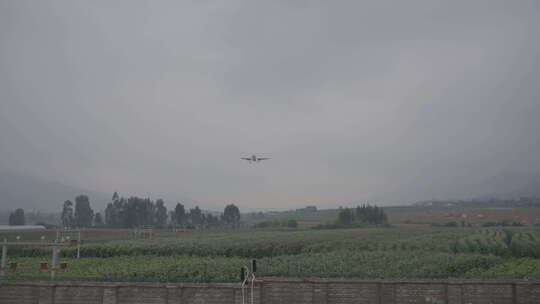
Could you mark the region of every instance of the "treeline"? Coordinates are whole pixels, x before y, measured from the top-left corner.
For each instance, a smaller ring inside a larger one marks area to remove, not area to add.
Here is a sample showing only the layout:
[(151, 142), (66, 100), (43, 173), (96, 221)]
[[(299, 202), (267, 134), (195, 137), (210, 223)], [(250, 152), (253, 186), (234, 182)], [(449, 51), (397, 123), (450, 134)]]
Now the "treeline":
[[(147, 226), (160, 227), (174, 227), (186, 229), (202, 229), (227, 227), (234, 228), (240, 227), (240, 210), (233, 204), (227, 205), (222, 213), (211, 213), (202, 211), (198, 206), (187, 210), (183, 204), (177, 203), (174, 210), (168, 211), (162, 198), (154, 201), (149, 198), (141, 198), (133, 196), (128, 198), (121, 197), (115, 192), (110, 203), (108, 203), (103, 215), (99, 212), (94, 212), (91, 206), (89, 197), (85, 195), (79, 195), (72, 201), (67, 199), (63, 204), (59, 219), (57, 214), (43, 214), (32, 212), (26, 214), (21, 207), (9, 213), (9, 225), (24, 225), (28, 222), (51, 227), (59, 225), (70, 228), (97, 227), (128, 228)], [(2, 215), (7, 217), (8, 213)]]
[(183, 204), (177, 203), (174, 210), (170, 212), (171, 224), (175, 227), (194, 229), (201, 229), (225, 227), (230, 228), (240, 228), (240, 212), (238, 207), (233, 204), (229, 204), (224, 208), (224, 212), (218, 216), (210, 213), (202, 213), (198, 206), (189, 210), (187, 213)]
[(387, 221), (387, 216), (383, 209), (377, 206), (365, 205), (365, 204), (352, 209), (346, 208), (341, 210), (338, 215), (337, 224), (341, 225), (348, 226), (355, 224), (369, 224), (376, 225), (385, 224)]
[[(54, 226), (58, 224), (59, 219), (58, 214), (52, 213), (45, 213), (38, 211), (32, 211), (26, 212), (23, 208), (18, 208), (11, 212), (4, 213), (0, 213), (0, 224), (5, 223), (11, 225), (41, 225), (47, 227)], [(5, 219), (9, 219), (6, 222)]]
[(15, 212), (10, 213), (9, 218), (9, 225), (25, 225), (25, 217), (24, 210), (21, 208), (19, 208), (14, 211)]
[(173, 210), (169, 212), (162, 199), (158, 199), (154, 201), (149, 198), (142, 198), (134, 196), (127, 198), (121, 197), (115, 192), (110, 203), (108, 203), (103, 216), (98, 212), (94, 214), (87, 196), (84, 195), (76, 196), (74, 205), (71, 201), (65, 201), (63, 207), (61, 215), (61, 219), (63, 227), (93, 227), (132, 228), (146, 226), (151, 226), (161, 228), (169, 226), (187, 229), (202, 229), (226, 227), (237, 228), (240, 226), (240, 212), (237, 206), (231, 204), (226, 206), (223, 213), (217, 214), (205, 213), (197, 206), (191, 209), (187, 210), (183, 204), (178, 203)]
[(90, 205), (89, 197), (85, 195), (80, 195), (75, 198), (75, 204), (69, 200), (66, 200), (63, 205), (61, 215), (61, 222), (63, 227), (84, 227), (99, 226), (103, 225), (102, 215), (99, 213), (94, 214), (94, 212)]

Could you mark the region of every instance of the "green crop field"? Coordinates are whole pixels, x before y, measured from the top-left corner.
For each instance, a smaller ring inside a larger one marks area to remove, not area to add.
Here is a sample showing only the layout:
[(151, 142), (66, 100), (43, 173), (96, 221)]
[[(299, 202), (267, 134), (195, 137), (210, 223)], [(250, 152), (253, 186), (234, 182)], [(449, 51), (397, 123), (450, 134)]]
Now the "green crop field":
[[(510, 278), (540, 278), (540, 229), (529, 227), (495, 228), (436, 228), (428, 227), (402, 228), (370, 228), (323, 230), (302, 230), (280, 231), (258, 230), (185, 232), (157, 231), (153, 239), (134, 239), (130, 230), (94, 229), (83, 231), (83, 241), (80, 260), (75, 258), (76, 250), (74, 246), (62, 249), (60, 261), (68, 263), (67, 269), (56, 271), (56, 279), (119, 281), (199, 282), (233, 282), (238, 280), (240, 266), (249, 264), (252, 258), (258, 259), (258, 276), (316, 277), (341, 278), (478, 278), (487, 279)], [(9, 262), (17, 262), (18, 270), (6, 270), (8, 279), (49, 279), (50, 271), (37, 269), (41, 261), (51, 262), (51, 249), (43, 247), (10, 246), (8, 254)], [(13, 241), (17, 235), (22, 240), (34, 240), (45, 234), (47, 239), (54, 238), (54, 232), (29, 231), (2, 233), (0, 237)]]

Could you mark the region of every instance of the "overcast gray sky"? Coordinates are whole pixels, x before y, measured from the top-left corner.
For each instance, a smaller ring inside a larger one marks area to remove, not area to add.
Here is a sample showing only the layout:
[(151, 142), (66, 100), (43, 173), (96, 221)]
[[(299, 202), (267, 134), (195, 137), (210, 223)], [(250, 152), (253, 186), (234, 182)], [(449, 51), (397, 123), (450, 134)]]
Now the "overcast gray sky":
[[(299, 207), (309, 203), (330, 207), (368, 199), (385, 205), (434, 198), (467, 198), (477, 196), (540, 191), (540, 1), (467, 0), (459, 1), (134, 1), (50, 1), (0, 0), (0, 167), (105, 193), (117, 190), (124, 195), (190, 197), (211, 207), (233, 202), (244, 208), (260, 209)], [(273, 159), (253, 166), (238, 158), (254, 153)]]

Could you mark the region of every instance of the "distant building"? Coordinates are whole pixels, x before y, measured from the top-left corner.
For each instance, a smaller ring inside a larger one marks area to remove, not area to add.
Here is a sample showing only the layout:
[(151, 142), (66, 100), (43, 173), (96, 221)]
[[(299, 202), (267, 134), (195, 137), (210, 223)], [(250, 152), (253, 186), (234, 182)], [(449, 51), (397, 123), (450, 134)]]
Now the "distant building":
[(0, 231), (4, 230), (44, 230), (47, 228), (41, 225), (0, 225)]

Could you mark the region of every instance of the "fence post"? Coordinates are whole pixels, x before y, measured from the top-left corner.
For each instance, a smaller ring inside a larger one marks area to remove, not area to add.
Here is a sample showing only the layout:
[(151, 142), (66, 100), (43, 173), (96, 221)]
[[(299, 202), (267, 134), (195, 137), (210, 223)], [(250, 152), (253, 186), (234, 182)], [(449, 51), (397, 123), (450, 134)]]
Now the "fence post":
[(77, 247), (77, 259), (81, 258), (80, 257), (81, 237), (81, 233), (79, 230), (78, 234)]
[[(3, 278), (4, 278), (5, 274), (5, 270), (7, 261), (7, 245), (5, 244), (2, 247), (2, 253), (0, 269), (1, 273), (0, 277)], [(7, 242), (7, 239), (4, 238), (4, 243), (8, 243)]]
[(58, 253), (58, 249), (55, 245), (52, 250), (52, 257), (51, 274), (51, 280), (54, 280), (55, 278), (55, 272), (57, 265)]

